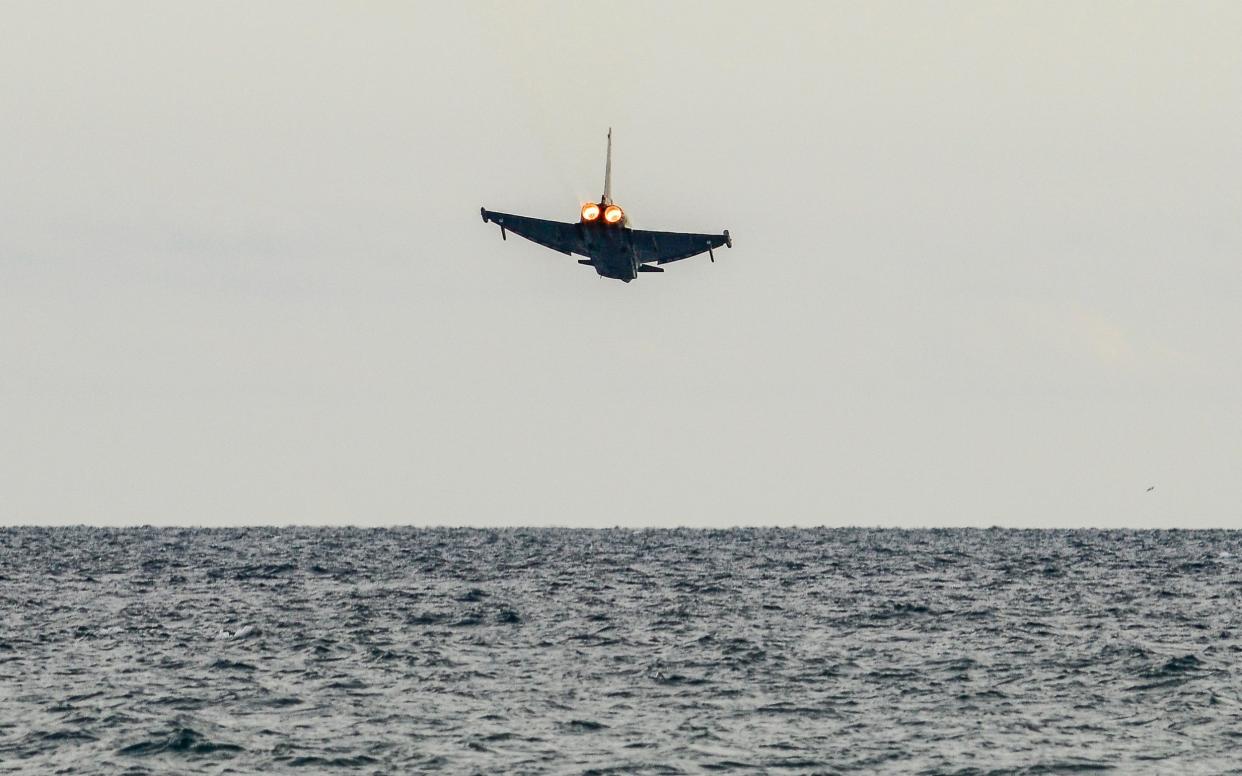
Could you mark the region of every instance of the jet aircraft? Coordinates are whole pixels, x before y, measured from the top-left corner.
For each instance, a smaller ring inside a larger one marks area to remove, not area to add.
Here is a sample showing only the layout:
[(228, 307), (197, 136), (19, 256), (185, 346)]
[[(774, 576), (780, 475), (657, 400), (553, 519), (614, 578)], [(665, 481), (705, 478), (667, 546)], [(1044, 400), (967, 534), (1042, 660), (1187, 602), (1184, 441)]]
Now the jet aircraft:
[(728, 229), (718, 235), (639, 230), (630, 228), (628, 216), (611, 198), (611, 130), (609, 130), (603, 195), (599, 201), (582, 204), (578, 223), (565, 223), (480, 209), (483, 221), (499, 224), (504, 239), (509, 231), (564, 254), (585, 256), (577, 263), (593, 267), (601, 277), (614, 278), (628, 283), (643, 272), (663, 272), (661, 265), (691, 257), (706, 252), (714, 263), (713, 247), (733, 246)]

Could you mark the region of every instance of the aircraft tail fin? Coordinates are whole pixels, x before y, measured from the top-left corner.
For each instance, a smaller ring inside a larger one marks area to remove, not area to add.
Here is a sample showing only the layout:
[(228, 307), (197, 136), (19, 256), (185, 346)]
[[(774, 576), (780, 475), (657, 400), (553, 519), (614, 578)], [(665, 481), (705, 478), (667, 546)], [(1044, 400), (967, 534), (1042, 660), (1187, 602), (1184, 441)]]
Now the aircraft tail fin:
[(608, 132), (607, 154), (604, 187), (602, 198), (604, 204), (612, 204), (611, 191), (611, 127)]

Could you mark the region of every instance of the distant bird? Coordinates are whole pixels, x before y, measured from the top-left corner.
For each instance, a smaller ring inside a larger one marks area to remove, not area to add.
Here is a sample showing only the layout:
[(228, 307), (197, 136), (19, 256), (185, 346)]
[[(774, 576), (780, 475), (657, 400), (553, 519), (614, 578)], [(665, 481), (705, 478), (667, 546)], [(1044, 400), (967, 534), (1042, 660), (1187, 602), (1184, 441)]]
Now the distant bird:
[(1149, 493), (1154, 491), (1155, 487), (1154, 484), (1153, 486), (1149, 486), (1145, 491)]

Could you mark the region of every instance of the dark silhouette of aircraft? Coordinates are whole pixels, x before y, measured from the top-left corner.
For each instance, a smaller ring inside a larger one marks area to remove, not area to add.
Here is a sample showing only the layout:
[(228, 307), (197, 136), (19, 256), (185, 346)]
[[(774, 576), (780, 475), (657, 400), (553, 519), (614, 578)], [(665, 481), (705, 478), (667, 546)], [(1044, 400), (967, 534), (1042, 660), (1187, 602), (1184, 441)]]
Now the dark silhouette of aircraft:
[(577, 263), (594, 267), (600, 276), (630, 282), (641, 272), (663, 272), (661, 265), (691, 257), (706, 252), (714, 263), (713, 248), (723, 246), (733, 247), (728, 229), (717, 235), (638, 230), (630, 228), (628, 216), (611, 198), (611, 130), (609, 130), (604, 190), (599, 203), (589, 202), (582, 205), (578, 223), (566, 223), (496, 212), (481, 208), (482, 221), (499, 224), (504, 239), (508, 231), (567, 255), (577, 254), (586, 257)]

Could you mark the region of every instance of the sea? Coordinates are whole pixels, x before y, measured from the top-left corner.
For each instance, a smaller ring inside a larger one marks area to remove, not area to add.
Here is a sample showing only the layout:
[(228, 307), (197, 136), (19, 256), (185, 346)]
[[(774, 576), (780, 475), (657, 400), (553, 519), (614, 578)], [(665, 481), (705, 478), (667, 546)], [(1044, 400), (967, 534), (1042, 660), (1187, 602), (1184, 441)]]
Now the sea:
[(759, 529), (712, 530), (364, 528), (79, 528), (0, 528), (0, 774), (708, 774), (1213, 774), (1242, 773), (1242, 531)]

